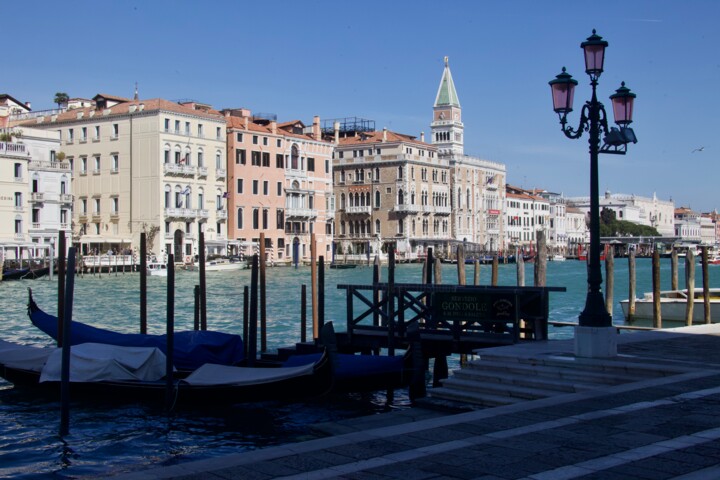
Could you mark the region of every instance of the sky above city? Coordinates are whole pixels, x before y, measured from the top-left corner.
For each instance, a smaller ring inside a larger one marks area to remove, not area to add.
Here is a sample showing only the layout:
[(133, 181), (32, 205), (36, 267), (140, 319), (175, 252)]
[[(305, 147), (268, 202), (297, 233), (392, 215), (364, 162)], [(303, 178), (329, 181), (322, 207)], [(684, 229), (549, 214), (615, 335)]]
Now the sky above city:
[(608, 0), (592, 2), (490, 1), (273, 1), (90, 1), (2, 2), (4, 52), (1, 90), (37, 110), (54, 108), (54, 93), (63, 91), (71, 97), (92, 98), (97, 92), (132, 98), (137, 81), (140, 98), (191, 99), (212, 105), (215, 109), (245, 107), (256, 113), (275, 113), (280, 121), (354, 117), (374, 120), (377, 128), (418, 136), (424, 131), (428, 142), (434, 101), (447, 55), (463, 112), (466, 154), (506, 164), (508, 184), (577, 196), (589, 196), (589, 159), (587, 134), (577, 141), (565, 138), (552, 108), (549, 83), (564, 67), (579, 83), (569, 124), (577, 128), (582, 104), (592, 96), (580, 45), (594, 30), (609, 42), (597, 94), (613, 120), (609, 98), (623, 81), (637, 95), (633, 127), (639, 143), (629, 146), (627, 155), (600, 155), (600, 191), (657, 198), (700, 211), (720, 210), (720, 119), (720, 54), (710, 52), (717, 45), (720, 2), (713, 0)]

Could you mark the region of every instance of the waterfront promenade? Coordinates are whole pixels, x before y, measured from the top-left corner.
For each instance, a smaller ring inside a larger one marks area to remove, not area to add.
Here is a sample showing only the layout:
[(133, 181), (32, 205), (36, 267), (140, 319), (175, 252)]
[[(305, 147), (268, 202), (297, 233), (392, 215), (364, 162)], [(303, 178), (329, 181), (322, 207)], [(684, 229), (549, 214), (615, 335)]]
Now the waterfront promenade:
[[(665, 376), (645, 379), (493, 408), (470, 410), (459, 413), (420, 407), (314, 427), (317, 439), (116, 476), (123, 480), (185, 479), (349, 479), (475, 479), (492, 480), (515, 479), (551, 480), (566, 479), (670, 479), (687, 480), (720, 478), (720, 324), (661, 331), (626, 333), (619, 336), (617, 361), (630, 374), (636, 366), (655, 366), (669, 373)], [(572, 356), (573, 340), (553, 340), (546, 342), (500, 347), (504, 355), (511, 353), (519, 357)]]

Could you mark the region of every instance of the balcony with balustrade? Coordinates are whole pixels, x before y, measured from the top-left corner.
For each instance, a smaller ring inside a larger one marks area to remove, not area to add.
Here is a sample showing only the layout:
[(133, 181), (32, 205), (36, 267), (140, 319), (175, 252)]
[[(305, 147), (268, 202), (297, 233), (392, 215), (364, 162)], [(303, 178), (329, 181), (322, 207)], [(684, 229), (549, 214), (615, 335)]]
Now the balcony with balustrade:
[(197, 173), (197, 168), (193, 166), (171, 163), (164, 163), (163, 166), (163, 171), (165, 175), (186, 176), (193, 176)]
[(360, 215), (371, 215), (372, 211), (372, 206), (368, 205), (363, 205), (361, 206), (350, 206), (345, 209), (345, 214)]
[(70, 172), (70, 166), (69, 162), (46, 161), (36, 160), (29, 161), (28, 169), (34, 171), (47, 171), (66, 172)]
[(197, 214), (195, 209), (179, 208), (166, 208), (164, 213), (166, 218), (181, 219), (196, 219)]
[(303, 219), (316, 218), (317, 216), (317, 210), (307, 208), (287, 207), (285, 210), (286, 218), (305, 218)]
[(435, 214), (440, 215), (449, 215), (453, 212), (450, 206), (434, 206)]
[(197, 169), (197, 173), (198, 177), (207, 177), (208, 173), (208, 171), (207, 167), (202, 167), (198, 166)]
[(31, 192), (30, 201), (30, 202), (35, 203), (40, 203), (44, 202), (45, 197), (44, 193), (38, 192)]
[(216, 217), (218, 222), (223, 222), (227, 220), (227, 210), (221, 209), (220, 209), (216, 211)]
[(199, 220), (203, 220), (206, 221), (210, 218), (209, 210), (205, 209), (198, 209), (196, 212), (196, 216)]
[(216, 178), (218, 179), (222, 179), (226, 178), (227, 172), (225, 169), (216, 168)]
[(393, 211), (397, 213), (402, 213), (407, 214), (418, 213), (421, 211), (422, 207), (418, 205), (410, 204), (401, 204), (393, 206)]

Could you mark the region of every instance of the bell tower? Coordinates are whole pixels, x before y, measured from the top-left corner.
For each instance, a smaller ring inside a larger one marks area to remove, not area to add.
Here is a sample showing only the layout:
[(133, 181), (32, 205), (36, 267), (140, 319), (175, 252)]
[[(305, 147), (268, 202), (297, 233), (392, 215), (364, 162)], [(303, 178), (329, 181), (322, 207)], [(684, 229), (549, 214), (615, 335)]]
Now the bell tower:
[(464, 127), (461, 116), (462, 111), (449, 67), (447, 55), (444, 59), (444, 69), (433, 109), (433, 120), (431, 124), (432, 144), (437, 146), (439, 155), (464, 154), (464, 140), (463, 135)]

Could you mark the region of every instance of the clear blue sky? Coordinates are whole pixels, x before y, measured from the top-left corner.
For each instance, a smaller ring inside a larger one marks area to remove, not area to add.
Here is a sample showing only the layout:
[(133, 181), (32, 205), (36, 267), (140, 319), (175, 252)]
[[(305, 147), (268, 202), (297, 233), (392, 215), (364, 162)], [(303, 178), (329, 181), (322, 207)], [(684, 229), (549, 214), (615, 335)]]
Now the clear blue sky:
[(608, 97), (624, 81), (637, 96), (633, 126), (639, 141), (625, 156), (600, 156), (600, 189), (667, 200), (705, 212), (720, 207), (720, 119), (720, 56), (717, 49), (720, 2), (713, 0), (607, 0), (591, 2), (507, 1), (261, 1), (91, 1), (3, 2), (3, 59), (1, 92), (32, 103), (35, 110), (53, 107), (54, 92), (89, 98), (100, 92), (131, 97), (137, 80), (141, 98), (196, 99), (219, 108), (243, 106), (257, 112), (275, 112), (280, 120), (357, 116), (375, 120), (377, 127), (415, 135), (429, 131), (432, 106), (443, 69), (443, 58), (447, 54), (463, 110), (466, 153), (506, 164), (509, 183), (580, 196), (589, 195), (589, 161), (587, 135), (578, 141), (565, 138), (552, 108), (548, 83), (564, 66), (579, 81), (571, 123), (576, 127), (582, 103), (591, 97), (580, 44), (594, 29), (609, 42), (598, 97), (610, 108)]

